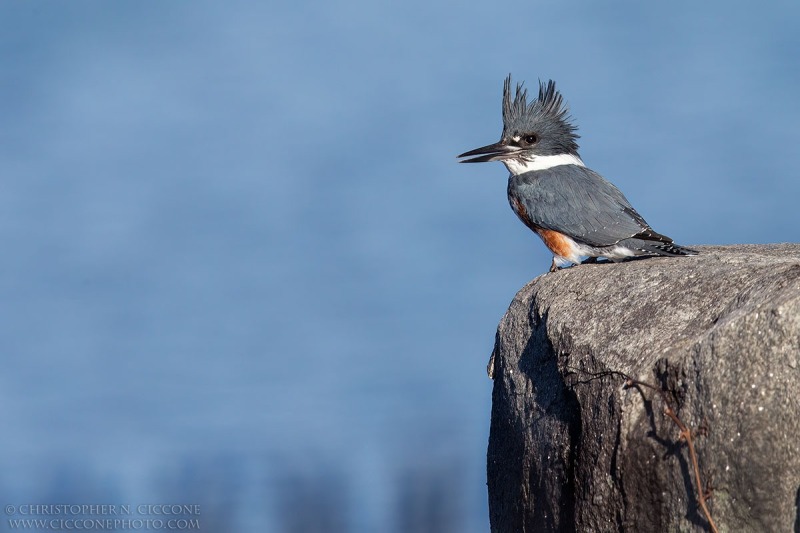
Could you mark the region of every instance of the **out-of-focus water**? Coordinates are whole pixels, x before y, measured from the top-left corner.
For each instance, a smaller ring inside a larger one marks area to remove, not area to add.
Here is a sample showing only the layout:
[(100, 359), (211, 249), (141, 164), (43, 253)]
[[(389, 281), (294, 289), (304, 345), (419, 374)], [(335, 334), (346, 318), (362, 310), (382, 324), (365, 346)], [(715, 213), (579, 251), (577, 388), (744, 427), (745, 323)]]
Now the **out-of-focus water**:
[(0, 6), (0, 241), (5, 246), (0, 263), (0, 424), (0, 503), (199, 504), (203, 531), (321, 531), (476, 532), (488, 529), (484, 469), (492, 385), (484, 373), (498, 321), (517, 289), (550, 265), (545, 249), (515, 218), (505, 202), (505, 170), (499, 165), (455, 165), (455, 155), (499, 138), (501, 81), (508, 72), (535, 87), (537, 77), (557, 79), (579, 125), (585, 162), (614, 181), (655, 228), (684, 244), (797, 241), (799, 74), (797, 63), (799, 7), (785, 2), (765, 11), (749, 5), (614, 5), (413, 3), (265, 4), (194, 2), (16, 2)]

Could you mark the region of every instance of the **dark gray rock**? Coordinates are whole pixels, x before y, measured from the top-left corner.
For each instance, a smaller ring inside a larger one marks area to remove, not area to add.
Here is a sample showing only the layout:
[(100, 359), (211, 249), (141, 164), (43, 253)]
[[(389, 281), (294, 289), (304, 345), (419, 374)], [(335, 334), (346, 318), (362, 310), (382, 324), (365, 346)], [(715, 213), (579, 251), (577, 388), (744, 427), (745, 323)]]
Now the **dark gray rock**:
[(697, 257), (645, 259), (618, 264), (583, 265), (538, 277), (519, 291), (499, 325), (494, 352), (494, 390), (487, 466), (491, 528), (497, 532), (588, 531), (683, 532), (708, 531), (708, 524), (697, 504), (697, 490), (686, 446), (675, 423), (664, 415), (664, 398), (650, 389), (626, 388), (623, 374), (664, 389), (681, 420), (691, 428), (703, 428), (694, 439), (703, 476), (714, 489), (708, 505), (720, 532), (800, 532), (800, 244), (701, 247)]

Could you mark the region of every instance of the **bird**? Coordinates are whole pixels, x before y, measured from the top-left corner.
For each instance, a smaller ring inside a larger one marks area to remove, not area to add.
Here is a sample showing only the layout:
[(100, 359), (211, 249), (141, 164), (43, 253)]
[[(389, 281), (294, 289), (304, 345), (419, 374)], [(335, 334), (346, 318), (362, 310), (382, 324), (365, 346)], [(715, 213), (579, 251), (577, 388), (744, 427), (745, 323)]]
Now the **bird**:
[(504, 81), (502, 108), (503, 131), (499, 142), (468, 151), (457, 156), (461, 163), (501, 161), (510, 172), (507, 189), (508, 199), (512, 209), (523, 223), (539, 236), (553, 255), (550, 272), (578, 264), (597, 263), (598, 259), (613, 262), (642, 257), (698, 255), (698, 251), (674, 243), (672, 239), (653, 230), (617, 187), (586, 166), (578, 153), (577, 130), (567, 106), (554, 81), (539, 82), (538, 98), (529, 103), (524, 83), (517, 84), (513, 99), (511, 92), (512, 79), (510, 74)]

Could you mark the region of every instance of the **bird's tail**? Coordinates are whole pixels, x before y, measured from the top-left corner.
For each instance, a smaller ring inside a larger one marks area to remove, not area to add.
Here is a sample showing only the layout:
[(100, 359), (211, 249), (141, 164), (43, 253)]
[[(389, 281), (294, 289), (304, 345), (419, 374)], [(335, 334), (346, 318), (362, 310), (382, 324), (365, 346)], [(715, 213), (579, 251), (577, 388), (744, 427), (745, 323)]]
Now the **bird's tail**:
[(666, 241), (635, 238), (631, 238), (621, 241), (619, 244), (642, 253), (642, 255), (679, 256), (686, 256), (699, 255), (698, 251), (676, 244), (670, 240)]

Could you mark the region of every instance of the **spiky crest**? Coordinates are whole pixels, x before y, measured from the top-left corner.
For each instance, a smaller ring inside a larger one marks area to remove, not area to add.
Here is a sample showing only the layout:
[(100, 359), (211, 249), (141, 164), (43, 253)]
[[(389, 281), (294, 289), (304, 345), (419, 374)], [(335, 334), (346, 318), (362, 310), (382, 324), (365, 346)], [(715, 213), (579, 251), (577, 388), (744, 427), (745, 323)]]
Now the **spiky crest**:
[(549, 80), (546, 84), (540, 81), (538, 98), (529, 104), (527, 102), (527, 90), (522, 83), (517, 84), (513, 100), (511, 96), (511, 74), (504, 81), (503, 104), (503, 112), (504, 134), (511, 134), (515, 131), (522, 133), (527, 131), (536, 132), (542, 131), (554, 136), (563, 147), (573, 151), (577, 151), (577, 127), (573, 124), (567, 107), (563, 101), (562, 95), (558, 92), (554, 80)]

